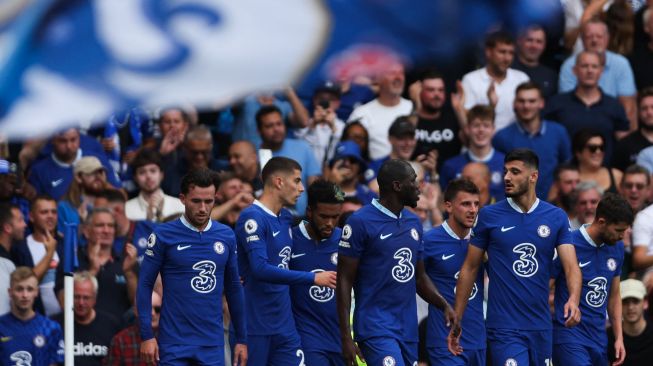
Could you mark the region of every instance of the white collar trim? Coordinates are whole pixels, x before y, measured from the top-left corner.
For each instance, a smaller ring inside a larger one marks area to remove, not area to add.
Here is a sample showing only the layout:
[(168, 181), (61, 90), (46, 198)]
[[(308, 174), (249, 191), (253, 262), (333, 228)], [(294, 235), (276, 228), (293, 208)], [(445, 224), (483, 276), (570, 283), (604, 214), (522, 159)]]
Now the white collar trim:
[[(520, 213), (524, 213), (520, 207), (512, 200), (513, 199), (509, 197), (506, 199), (509, 205), (516, 211)], [(530, 208), (526, 213), (531, 213), (536, 209), (540, 202), (539, 198), (536, 198), (535, 202), (533, 204)]]
[[(191, 230), (196, 232), (200, 232), (200, 230), (188, 222), (184, 214), (180, 218), (181, 223), (186, 227)], [(211, 228), (212, 224), (212, 220), (210, 218), (205, 228), (202, 232), (206, 232), (207, 231)]]
[[(392, 212), (381, 204), (379, 203), (378, 199), (373, 199), (371, 203), (373, 206), (386, 215), (394, 219), (398, 219), (398, 217)], [(401, 214), (400, 212), (399, 218), (401, 218)]]
[[(448, 224), (449, 223), (445, 220), (442, 225), (443, 229), (453, 238), (457, 240), (461, 240), (459, 236), (454, 232)], [(465, 238), (465, 239), (469, 239), (471, 235), (471, 230), (469, 230)]]
[(595, 247), (600, 247), (604, 245), (603, 243), (599, 245), (598, 246), (590, 236), (586, 228), (590, 226), (592, 224), (583, 224), (579, 229), (582, 235), (587, 242), (591, 245)]
[(258, 200), (254, 200), (253, 204), (258, 206), (264, 211), (270, 215), (276, 217), (278, 217), (278, 215), (273, 212), (261, 202)]
[(76, 162), (82, 158), (82, 152), (81, 148), (79, 148), (76, 155), (75, 159), (72, 163), (68, 164), (63, 162), (58, 159), (54, 153), (53, 151), (51, 154), (51, 156), (54, 162), (58, 165), (63, 168), (71, 168)]

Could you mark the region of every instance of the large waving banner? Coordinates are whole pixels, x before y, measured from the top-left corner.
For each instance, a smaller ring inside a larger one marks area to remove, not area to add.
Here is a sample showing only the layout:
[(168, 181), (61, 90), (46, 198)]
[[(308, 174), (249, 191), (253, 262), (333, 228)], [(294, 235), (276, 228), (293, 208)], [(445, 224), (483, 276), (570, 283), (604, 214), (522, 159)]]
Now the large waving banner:
[(275, 89), (289, 84), (310, 83), (318, 79), (372, 72), (389, 60), (400, 59), (408, 62), (430, 57), (446, 57), (482, 38), (489, 27), (500, 23), (515, 29), (530, 22), (546, 22), (561, 9), (559, 0), (438, 0), (424, 1), (402, 0), (101, 0), (5, 0), (0, 3), (0, 135), (14, 139), (46, 136), (64, 127), (92, 120), (101, 120), (112, 113), (138, 106), (149, 108), (187, 103), (199, 106), (226, 104), (253, 91)]

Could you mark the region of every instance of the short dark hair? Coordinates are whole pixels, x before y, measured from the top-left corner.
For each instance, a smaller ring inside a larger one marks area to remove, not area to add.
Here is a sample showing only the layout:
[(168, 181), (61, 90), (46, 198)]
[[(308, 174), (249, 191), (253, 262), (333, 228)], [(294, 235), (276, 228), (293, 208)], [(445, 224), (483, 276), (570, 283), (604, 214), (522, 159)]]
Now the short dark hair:
[(442, 74), (436, 70), (432, 69), (428, 70), (427, 70), (421, 74), (420, 78), (420, 82), (421, 81), (432, 79), (442, 79), (444, 82), (444, 78)]
[(12, 211), (15, 209), (19, 210), (18, 206), (14, 205), (15, 204), (6, 203), (2, 202), (4, 203), (0, 203), (0, 229), (6, 224), (10, 223), (14, 218), (14, 215)]
[(513, 161), (521, 161), (526, 165), (534, 169), (539, 169), (539, 159), (536, 153), (529, 149), (523, 148), (519, 148), (511, 151), (506, 155), (504, 159), (504, 164)]
[(299, 163), (292, 159), (284, 157), (274, 157), (269, 160), (263, 168), (261, 173), (261, 177), (264, 184), (268, 183), (273, 174), (281, 172), (281, 173), (292, 174), (296, 170), (302, 171), (302, 168)]
[(211, 170), (207, 169), (199, 169), (197, 170), (193, 170), (189, 172), (182, 178), (181, 185), (181, 193), (185, 195), (189, 193), (191, 186), (195, 186), (203, 188), (214, 186), (215, 188), (214, 177), (215, 172)]
[(57, 201), (52, 197), (46, 194), (39, 194), (31, 201), (30, 206), (30, 211), (33, 211), (38, 201), (46, 201), (55, 202), (55, 206), (57, 205)]
[(157, 121), (157, 123), (161, 123), (163, 118), (163, 115), (168, 112), (173, 111), (179, 111), (182, 117), (182, 119), (186, 124), (190, 124), (190, 122), (191, 122), (189, 113), (183, 108), (179, 107), (176, 107), (172, 106), (174, 107), (170, 107), (162, 109), (159, 113), (159, 117)]
[(444, 195), (444, 202), (451, 202), (455, 199), (456, 195), (460, 192), (467, 192), (467, 193), (480, 195), (480, 191), (476, 185), (470, 180), (466, 178), (458, 178), (460, 179), (455, 179), (449, 182), (445, 190)]
[(499, 30), (491, 33), (486, 37), (485, 42), (485, 48), (492, 48), (496, 47), (498, 43), (513, 45), (515, 44), (512, 34), (504, 30)]
[[(642, 89), (638, 92), (637, 99), (637, 105), (640, 105), (644, 98), (651, 97), (653, 96), (653, 86), (649, 86)], [(650, 15), (653, 16), (653, 13)]]
[(539, 83), (532, 81), (529, 80), (518, 85), (515, 91), (515, 96), (520, 92), (524, 90), (537, 90), (540, 97), (541, 98), (543, 98), (543, 94), (542, 89)]
[(486, 120), (490, 120), (494, 126), (495, 113), (494, 108), (488, 105), (474, 105), (467, 113), (467, 119), (468, 123), (476, 119)]
[(384, 162), (379, 170), (377, 177), (380, 192), (388, 192), (392, 190), (392, 186), (394, 181), (398, 181), (402, 180), (406, 177), (409, 172), (413, 170), (409, 163), (403, 160), (397, 159), (390, 159)]
[(147, 165), (151, 164), (158, 165), (159, 169), (163, 171), (163, 166), (161, 156), (157, 151), (150, 149), (142, 149), (136, 156), (132, 162), (131, 166), (134, 172), (135, 172), (140, 168)]
[(636, 164), (632, 164), (625, 169), (622, 178), (622, 183), (624, 182), (623, 181), (627, 175), (633, 175), (642, 174), (646, 176), (647, 185), (650, 184), (651, 176), (651, 174), (648, 169), (640, 165)]
[(559, 182), (561, 173), (565, 171), (579, 171), (579, 170), (578, 166), (573, 164), (569, 162), (565, 162), (558, 165), (556, 167), (554, 171), (554, 180)]
[(308, 200), (308, 206), (312, 208), (316, 208), (318, 203), (335, 204), (340, 204), (344, 202), (344, 193), (339, 186), (332, 182), (322, 179), (318, 179), (309, 186), (307, 190)]
[(634, 213), (629, 203), (621, 196), (613, 193), (608, 192), (604, 194), (603, 198), (599, 202), (596, 210), (595, 221), (602, 217), (609, 224), (625, 223), (631, 225), (634, 219)]
[(120, 190), (116, 189), (105, 189), (105, 190), (101, 192), (98, 196), (98, 197), (105, 198), (109, 203), (113, 203), (118, 202), (123, 203), (127, 202), (127, 198), (124, 193)]
[(275, 105), (265, 105), (261, 107), (260, 107), (258, 111), (256, 112), (255, 119), (257, 124), (257, 128), (259, 129), (261, 128), (262, 118), (267, 115), (273, 113), (277, 113), (282, 116), (283, 116), (283, 114), (279, 108)]

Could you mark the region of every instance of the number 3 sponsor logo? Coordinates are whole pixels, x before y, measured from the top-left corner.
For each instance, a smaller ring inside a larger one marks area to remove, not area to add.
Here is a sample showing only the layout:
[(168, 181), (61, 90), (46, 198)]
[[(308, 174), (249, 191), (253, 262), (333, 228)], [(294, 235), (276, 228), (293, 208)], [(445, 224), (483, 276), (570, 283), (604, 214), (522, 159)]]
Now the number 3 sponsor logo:
[(513, 248), (514, 253), (521, 254), (518, 260), (514, 261), (513, 265), (513, 269), (516, 274), (521, 277), (530, 277), (537, 273), (538, 269), (538, 263), (535, 257), (537, 249), (534, 244), (528, 243), (521, 243)]
[(205, 260), (196, 263), (192, 268), (195, 270), (199, 271), (199, 274), (191, 279), (191, 286), (196, 292), (203, 293), (208, 293), (212, 291), (215, 287), (217, 282), (215, 275), (216, 266), (214, 262), (209, 260)]
[(392, 277), (396, 280), (401, 283), (407, 282), (413, 278), (414, 272), (414, 267), (412, 263), (412, 251), (408, 248), (400, 248), (394, 254), (393, 258), (398, 260), (398, 264), (392, 268)]

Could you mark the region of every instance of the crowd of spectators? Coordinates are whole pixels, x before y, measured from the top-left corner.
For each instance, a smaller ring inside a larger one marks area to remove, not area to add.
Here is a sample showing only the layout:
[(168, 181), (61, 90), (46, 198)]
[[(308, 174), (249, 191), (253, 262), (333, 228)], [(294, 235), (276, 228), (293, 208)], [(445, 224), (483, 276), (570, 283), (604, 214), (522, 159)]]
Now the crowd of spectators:
[[(137, 109), (111, 117), (111, 124), (63, 130), (48, 139), (2, 144), (0, 151), (0, 314), (11, 312), (10, 275), (19, 267), (31, 268), (38, 282), (38, 295), (34, 300), (34, 311), (62, 323), (63, 235), (66, 224), (79, 224), (79, 271), (74, 278), (75, 354), (77, 364), (138, 364), (138, 331), (134, 325), (134, 303), (139, 263), (147, 246), (147, 238), (156, 224), (178, 218), (185, 210), (178, 198), (181, 178), (189, 171), (205, 168), (215, 171), (216, 203), (210, 217), (233, 228), (241, 211), (263, 192), (260, 170), (267, 157), (282, 156), (294, 159), (302, 166), (302, 180), (306, 186), (321, 176), (340, 185), (345, 195), (345, 217), (378, 196), (376, 175), (383, 162), (391, 158), (409, 160), (417, 173), (422, 195), (415, 210), (426, 230), (443, 222), (442, 192), (450, 180), (463, 176), (471, 179), (480, 189), (483, 206), (503, 199), (503, 155), (518, 147), (529, 147), (540, 156), (540, 173), (536, 194), (566, 210), (573, 228), (592, 221), (602, 195), (609, 191), (624, 196), (638, 216), (624, 240), (627, 254), (624, 266), (624, 326), (627, 341), (649, 331), (644, 303), (653, 296), (653, 186), (653, 1), (562, 0), (566, 18), (562, 49), (549, 45), (545, 28), (533, 25), (514, 35), (500, 30), (488, 34), (476, 69), (470, 69), (454, 84), (438, 70), (437, 59), (424, 70), (395, 63), (377, 75), (361, 75), (348, 80), (328, 80), (306, 94), (289, 87), (276, 93), (254, 94), (220, 110), (198, 110), (188, 105), (149, 111)], [(653, 343), (634, 339), (626, 363), (648, 359), (640, 354), (653, 355)], [(306, 209), (305, 193), (291, 210), (299, 221)], [(153, 320), (159, 317), (160, 289), (153, 294)], [(555, 57), (542, 57), (546, 51)]]

